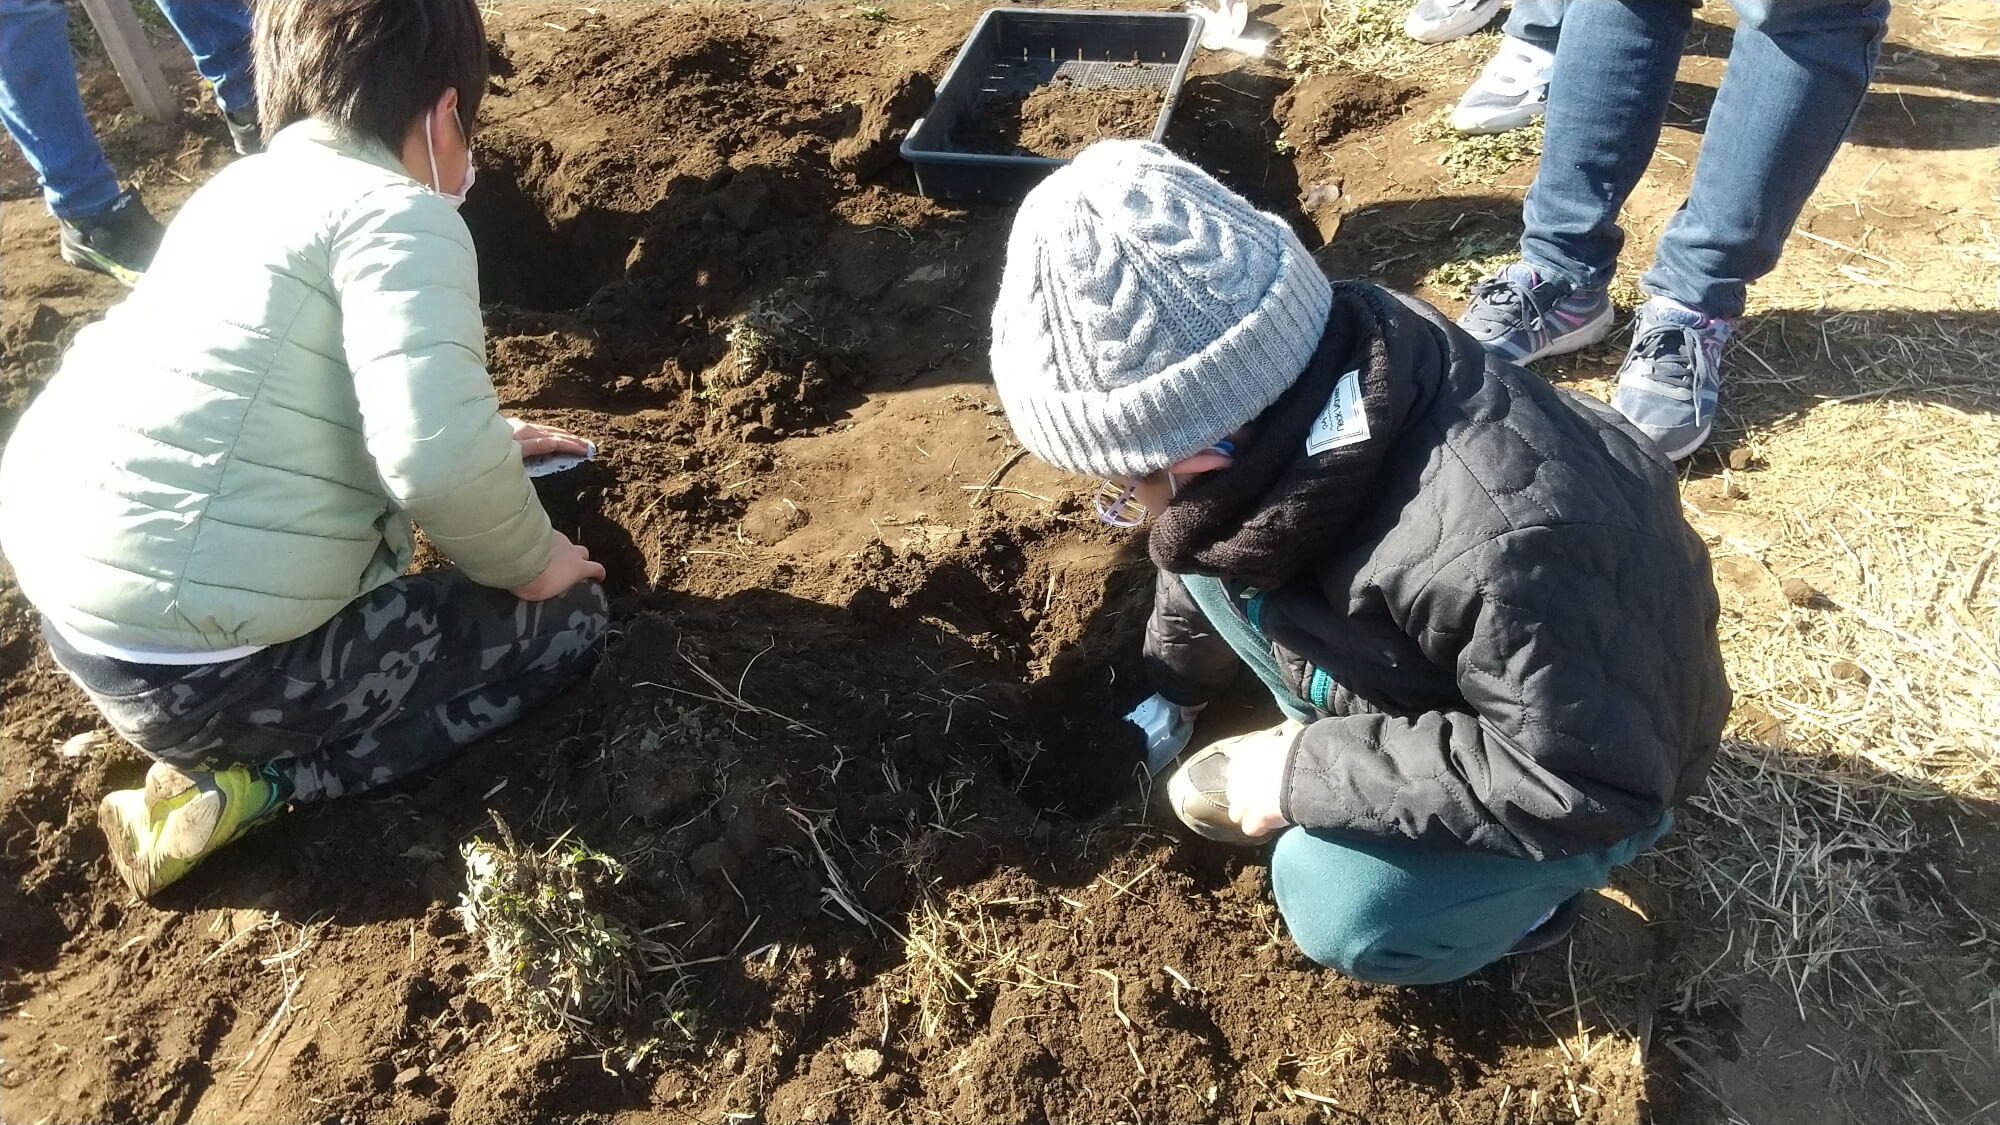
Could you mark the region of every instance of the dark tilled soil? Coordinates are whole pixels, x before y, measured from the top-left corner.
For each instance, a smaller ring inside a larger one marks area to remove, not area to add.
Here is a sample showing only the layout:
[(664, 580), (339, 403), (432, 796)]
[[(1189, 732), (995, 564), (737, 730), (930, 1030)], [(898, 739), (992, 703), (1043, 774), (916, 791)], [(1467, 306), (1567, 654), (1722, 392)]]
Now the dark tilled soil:
[[(1659, 1057), (1558, 1043), (1585, 1021), (1648, 1011), (1657, 935), (1622, 905), (1595, 903), (1572, 954), (1598, 984), (1581, 1015), (1561, 955), (1506, 964), (1455, 987), (1400, 991), (1355, 985), (1305, 963), (1273, 914), (1261, 855), (1217, 849), (1176, 833), (1132, 781), (1140, 747), (1117, 716), (1141, 694), (1136, 654), (1149, 591), (1142, 544), (1098, 527), (1078, 482), (1012, 456), (981, 356), (1009, 212), (945, 207), (917, 197), (908, 170), (872, 159), (904, 129), (978, 13), (974, 6), (927, 5), (868, 22), (847, 6), (516, 5), (492, 16), (495, 77), (468, 219), (481, 248), (493, 374), (507, 408), (591, 434), (604, 456), (545, 486), (557, 521), (609, 563), (618, 619), (608, 659), (585, 688), (437, 774), (371, 798), (293, 811), (148, 905), (129, 898), (107, 865), (91, 811), (102, 792), (137, 780), (144, 759), (112, 743), (71, 759), (55, 748), (97, 722), (47, 657), (19, 591), (0, 584), (0, 667), (6, 699), (0, 853), (7, 1120), (229, 1121), (856, 1120), (1629, 1120), (1673, 1110)], [(520, 1021), (452, 912), (464, 879), (459, 844), (490, 829), (489, 809), (537, 846), (567, 832), (629, 863), (614, 909), (689, 964), (648, 974), (638, 1015), (585, 1032), (541, 1032)], [(1318, 240), (1300, 194), (1327, 179), (1338, 148), (1295, 160), (1271, 142), (1297, 132), (1324, 146), (1383, 127), (1411, 91), (1358, 74), (1294, 85), (1282, 69), (1209, 60), (1188, 85), (1172, 140)], [(52, 227), (31, 199), (7, 202), (2, 428), (52, 370), (68, 337), (119, 293), (55, 261)], [(227, 159), (215, 136), (139, 149), (197, 181)], [(1269, 720), (1249, 692), (1216, 713), (1212, 730)], [(189, 189), (161, 170), (146, 189), (165, 212)]]
[(1152, 137), (1166, 95), (1164, 89), (1085, 86), (1060, 78), (1024, 93), (988, 94), (974, 101), (948, 139), (953, 149), (964, 152), (1038, 156), (1068, 159), (1099, 139)]

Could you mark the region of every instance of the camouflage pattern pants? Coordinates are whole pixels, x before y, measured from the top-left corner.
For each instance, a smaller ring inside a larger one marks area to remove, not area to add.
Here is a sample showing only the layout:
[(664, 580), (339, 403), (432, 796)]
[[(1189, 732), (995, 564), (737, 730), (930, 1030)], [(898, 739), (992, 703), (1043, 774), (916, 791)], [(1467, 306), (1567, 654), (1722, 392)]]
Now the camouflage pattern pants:
[(519, 718), (580, 678), (593, 666), (608, 624), (608, 606), (601, 586), (586, 582), (549, 601), (531, 603), (480, 585), (449, 569), (401, 577), (357, 599), (319, 629), (298, 639), (227, 663), (190, 666), (142, 665), (79, 653), (44, 626), (55, 659), (84, 689), (114, 729), (149, 755), (183, 769), (206, 770), (276, 761), (290, 770), (295, 800), (314, 801), (358, 793), (436, 765), (465, 745)]

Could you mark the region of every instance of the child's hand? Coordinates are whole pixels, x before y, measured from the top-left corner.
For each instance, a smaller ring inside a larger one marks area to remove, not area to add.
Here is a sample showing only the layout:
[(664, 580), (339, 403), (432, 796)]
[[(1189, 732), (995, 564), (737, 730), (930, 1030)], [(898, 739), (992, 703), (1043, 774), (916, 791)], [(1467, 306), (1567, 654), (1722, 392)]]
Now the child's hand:
[(568, 453), (587, 456), (591, 449), (591, 443), (583, 438), (559, 429), (526, 422), (512, 418), (505, 419), (512, 429), (514, 440), (522, 446), (521, 453), (524, 458), (554, 453)]
[(601, 581), (605, 576), (605, 568), (591, 560), (587, 549), (572, 542), (560, 532), (552, 532), (556, 542), (555, 554), (543, 572), (527, 585), (515, 588), (510, 592), (524, 601), (540, 601), (552, 598), (566, 591), (580, 581)]
[(1262, 836), (1286, 826), (1289, 822), (1280, 810), (1283, 780), (1292, 747), (1299, 734), (1298, 724), (1288, 722), (1276, 728), (1245, 738), (1230, 750), (1227, 789), (1230, 815), (1248, 836)]

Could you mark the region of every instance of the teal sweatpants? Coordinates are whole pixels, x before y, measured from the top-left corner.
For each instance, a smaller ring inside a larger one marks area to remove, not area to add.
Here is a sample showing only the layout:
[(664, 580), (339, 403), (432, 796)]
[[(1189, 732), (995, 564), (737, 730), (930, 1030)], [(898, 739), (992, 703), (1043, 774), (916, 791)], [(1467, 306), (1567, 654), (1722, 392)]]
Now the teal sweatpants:
[(1462, 978), (1499, 959), (1548, 912), (1575, 894), (1605, 887), (1611, 868), (1631, 861), (1670, 830), (1673, 820), (1669, 812), (1655, 825), (1605, 850), (1538, 862), (1470, 849), (1433, 850), (1385, 840), (1321, 834), (1297, 826), (1280, 834), (1271, 859), (1271, 877), (1278, 906), (1299, 948), (1311, 959), (1362, 981), (1399, 985), (1434, 984)]
[[(1670, 812), (1652, 826), (1602, 851), (1538, 861), (1470, 849), (1433, 849), (1387, 839), (1317, 832), (1297, 826), (1280, 833), (1271, 858), (1271, 876), (1278, 907), (1302, 952), (1315, 961), (1359, 980), (1392, 985), (1434, 984), (1462, 978), (1499, 959), (1555, 907), (1576, 894), (1605, 887), (1611, 868), (1629, 862), (1665, 835), (1674, 821)], [(1217, 579), (1183, 575), (1182, 582), (1213, 627), (1268, 688), (1281, 709), (1290, 717), (1310, 722), (1315, 712), (1287, 689), (1267, 640), (1228, 604), (1228, 594)]]

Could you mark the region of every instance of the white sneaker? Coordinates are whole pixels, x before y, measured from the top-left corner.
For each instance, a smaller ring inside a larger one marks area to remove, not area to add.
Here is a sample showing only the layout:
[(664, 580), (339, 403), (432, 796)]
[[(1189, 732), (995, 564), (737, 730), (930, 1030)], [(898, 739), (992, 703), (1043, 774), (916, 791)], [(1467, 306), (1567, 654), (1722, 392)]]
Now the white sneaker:
[(1419, 0), (1406, 19), (1405, 31), (1410, 38), (1427, 43), (1441, 43), (1468, 35), (1486, 26), (1502, 6), (1503, 0)]
[(1526, 126), (1544, 114), (1554, 53), (1518, 38), (1508, 36), (1451, 113), (1449, 124), (1454, 130), (1468, 134), (1491, 134)]

